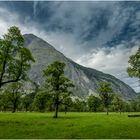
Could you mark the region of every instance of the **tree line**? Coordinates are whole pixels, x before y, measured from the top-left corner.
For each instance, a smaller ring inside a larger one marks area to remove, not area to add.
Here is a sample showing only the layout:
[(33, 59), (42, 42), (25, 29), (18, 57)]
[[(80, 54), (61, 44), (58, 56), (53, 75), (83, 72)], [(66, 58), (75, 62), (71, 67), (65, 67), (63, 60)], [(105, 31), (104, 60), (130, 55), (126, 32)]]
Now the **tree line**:
[[(31, 69), (31, 64), (35, 62), (34, 58), (33, 58), (32, 54), (28, 48), (24, 47), (24, 38), (21, 33), (18, 27), (14, 26), (9, 28), (7, 33), (0, 39), (0, 107), (1, 111), (12, 111), (13, 113), (16, 111), (38, 111), (42, 112), (49, 111), (54, 111), (54, 118), (58, 118), (58, 111), (64, 111), (65, 113), (69, 111), (74, 111), (79, 112), (88, 111), (92, 112), (103, 111), (109, 112), (110, 111), (116, 111), (121, 113), (123, 111), (139, 111), (140, 105), (140, 98), (139, 98), (131, 103), (126, 102), (121, 97), (116, 94), (112, 94), (113, 90), (110, 83), (103, 81), (99, 84), (98, 90), (99, 94), (99, 97), (92, 95), (86, 98), (82, 99), (78, 97), (72, 96), (72, 90), (74, 87), (74, 83), (64, 75), (65, 63), (60, 61), (56, 61), (46, 67), (43, 71), (43, 76), (45, 80), (44, 84), (42, 88), (38, 88), (38, 86), (30, 80), (27, 73)], [(27, 83), (31, 83), (35, 85), (35, 89), (33, 89), (32, 93), (27, 93), (26, 86)], [(127, 69), (130, 76), (135, 76), (132, 66)], [(133, 63), (133, 60), (128, 62)], [(133, 56), (131, 59), (135, 60)]]
[[(107, 115), (109, 111), (112, 112), (117, 112), (121, 114), (123, 112), (139, 112), (140, 110), (140, 97), (137, 98), (137, 99), (130, 102), (128, 102), (122, 99), (123, 98), (115, 94), (111, 94), (110, 99), (108, 99), (109, 102), (105, 105), (104, 103), (107, 101), (103, 100), (99, 95), (98, 97), (93, 95), (88, 96), (87, 98), (82, 98), (73, 96), (68, 96), (67, 98), (63, 99), (63, 104), (62, 102), (59, 106), (59, 111), (67, 113), (68, 112), (107, 112)], [(38, 91), (36, 95), (34, 96), (31, 95), (33, 94), (23, 94), (20, 92), (15, 91), (13, 92), (14, 89), (12, 87), (12, 92), (6, 92), (0, 95), (0, 110), (4, 112), (7, 111), (11, 111), (13, 112), (18, 111), (25, 112), (29, 111), (30, 112), (34, 111), (45, 112), (51, 112), (55, 110), (55, 103), (53, 99), (50, 95), (50, 94), (42, 90)]]

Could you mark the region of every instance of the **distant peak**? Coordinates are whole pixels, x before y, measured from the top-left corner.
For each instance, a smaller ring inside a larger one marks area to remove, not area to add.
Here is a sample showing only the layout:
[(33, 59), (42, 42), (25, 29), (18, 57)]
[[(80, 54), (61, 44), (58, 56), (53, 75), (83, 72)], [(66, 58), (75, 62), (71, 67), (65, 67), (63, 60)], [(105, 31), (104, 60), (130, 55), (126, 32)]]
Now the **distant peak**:
[(43, 44), (43, 46), (45, 46), (55, 49), (53, 46), (46, 41), (39, 37), (31, 33), (29, 34), (25, 34), (23, 35), (25, 40), (25, 46), (26, 46), (33, 42), (34, 41), (39, 44)]
[(24, 37), (33, 38), (31, 39), (35, 38), (39, 38), (37, 36), (31, 33), (29, 34), (25, 34), (23, 35)]
[(32, 34), (24, 34), (23, 36), (25, 40), (25, 46), (29, 44), (34, 40), (38, 39), (38, 37), (36, 35)]

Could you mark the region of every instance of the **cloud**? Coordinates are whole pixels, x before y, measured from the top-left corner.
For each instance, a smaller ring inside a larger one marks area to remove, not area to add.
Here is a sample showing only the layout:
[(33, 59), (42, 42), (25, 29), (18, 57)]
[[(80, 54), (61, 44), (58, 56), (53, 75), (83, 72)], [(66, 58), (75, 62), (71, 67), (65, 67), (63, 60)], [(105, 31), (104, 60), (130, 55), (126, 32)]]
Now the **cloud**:
[(120, 45), (110, 48), (99, 48), (92, 51), (93, 52), (86, 55), (85, 55), (76, 60), (76, 62), (83, 65), (84, 66), (93, 68), (113, 75), (120, 79), (129, 85), (131, 85), (137, 92), (140, 88), (139, 87), (138, 80), (134, 78), (129, 78), (127, 73), (126, 70), (128, 66), (128, 61), (130, 56), (136, 52), (138, 48), (138, 46), (134, 46), (131, 48), (126, 48), (122, 45)]
[(33, 4), (33, 16), (36, 17), (37, 15), (37, 11), (38, 1), (34, 1)]
[[(68, 57), (80, 64), (89, 67), (114, 75), (130, 85), (138, 91), (139, 89), (138, 87), (139, 85), (136, 79), (129, 78), (126, 72), (127, 64), (129, 56), (135, 52), (139, 43), (139, 17), (139, 13), (136, 9), (137, 3), (113, 2), (61, 2), (44, 2), (34, 1), (32, 2), (27, 2), (25, 7), (22, 5), (26, 4), (24, 2), (20, 2), (21, 7), (19, 7), (19, 3), (12, 2), (12, 9), (6, 3), (5, 6), (0, 6), (0, 36), (4, 34), (10, 26), (16, 25), (21, 29), (22, 33), (32, 33), (42, 38), (54, 46), (58, 50), (63, 53)], [(30, 8), (29, 13), (26, 8)], [(133, 30), (137, 28), (137, 32)]]
[(139, 47), (135, 46), (131, 48), (124, 48), (124, 46), (123, 45), (119, 45), (111, 48), (98, 48), (94, 50), (93, 51), (93, 52), (87, 55), (83, 56), (76, 61), (80, 63), (85, 63), (86, 66), (95, 68), (100, 69), (102, 69), (104, 71), (113, 71), (115, 72), (119, 70), (122, 70), (122, 68), (126, 68), (128, 65), (127, 61), (128, 61), (129, 56), (134, 53), (137, 49)]
[(5, 10), (7, 9), (1, 8), (0, 9), (0, 35), (2, 35), (7, 31), (7, 27), (8, 28), (12, 25), (17, 25), (18, 22), (19, 24), (18, 15), (16, 14), (11, 14), (10, 11)]

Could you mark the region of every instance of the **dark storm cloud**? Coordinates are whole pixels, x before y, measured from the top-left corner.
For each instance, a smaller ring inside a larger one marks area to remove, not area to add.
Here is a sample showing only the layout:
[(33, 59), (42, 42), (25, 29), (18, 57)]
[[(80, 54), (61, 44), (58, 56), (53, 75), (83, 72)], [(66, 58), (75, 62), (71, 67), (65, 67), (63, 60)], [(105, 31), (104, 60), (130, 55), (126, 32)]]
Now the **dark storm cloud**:
[(103, 45), (111, 46), (117, 43), (118, 45), (122, 40), (126, 40), (132, 37), (128, 34), (135, 36), (137, 28), (133, 28), (131, 25), (136, 19), (136, 14), (139, 10), (139, 6), (138, 2), (71, 2), (73, 1), (65, 2), (45, 2), (41, 1), (41, 2), (36, 1), (32, 2), (28, 1), (24, 2), (21, 1), (17, 2), (2, 2), (2, 5), (14, 12), (15, 12), (22, 16), (20, 18), (21, 22), (24, 22), (25, 18), (29, 17), (29, 19), (39, 25), (41, 29), (50, 32), (58, 32), (62, 33), (73, 34), (74, 38), (81, 43), (86, 43), (86, 48), (90, 49), (94, 47), (100, 47)]
[(44, 29), (48, 31), (58, 32), (60, 31), (66, 33), (72, 33), (76, 39), (78, 39), (79, 42), (83, 43), (83, 41), (90, 41), (96, 38), (100, 33), (103, 29), (103, 31), (108, 29), (108, 21), (109, 19), (112, 15), (112, 7), (114, 7), (114, 2), (40, 2), (37, 1), (33, 2), (3, 2), (2, 4), (9, 9), (14, 12), (17, 12), (21, 17), (20, 19), (23, 23), (27, 16), (29, 17), (31, 21), (33, 21), (37, 23)]
[(4, 1), (6, 2), (2, 1), (0, 3), (1, 7), (3, 7), (8, 8), (11, 12), (14, 11), (12, 12), (16, 12), (21, 15), (22, 15), (21, 18), (21, 19), (25, 17), (24, 16), (30, 15), (28, 16), (33, 17), (33, 3), (35, 2), (27, 1), (23, 1), (25, 2), (19, 1), (13, 1), (15, 2), (11, 1)]
[(33, 33), (49, 42), (57, 49), (75, 61), (83, 65), (101, 70), (108, 73), (112, 74), (116, 76), (130, 85), (137, 90), (138, 84), (133, 80), (128, 77), (126, 73), (126, 69), (128, 65), (128, 59), (131, 54), (135, 53), (137, 46), (140, 42), (140, 34), (139, 36), (140, 28), (140, 2), (117, 2), (113, 1), (109, 2), (94, 1), (86, 2), (76, 2), (72, 1), (66, 2), (61, 2), (57, 1), (53, 2), (43, 1), (28, 1), (24, 2), (20, 1), (10, 1), (6, 2), (0, 2), (0, 34), (12, 25), (16, 25), (19, 26), (23, 33)]

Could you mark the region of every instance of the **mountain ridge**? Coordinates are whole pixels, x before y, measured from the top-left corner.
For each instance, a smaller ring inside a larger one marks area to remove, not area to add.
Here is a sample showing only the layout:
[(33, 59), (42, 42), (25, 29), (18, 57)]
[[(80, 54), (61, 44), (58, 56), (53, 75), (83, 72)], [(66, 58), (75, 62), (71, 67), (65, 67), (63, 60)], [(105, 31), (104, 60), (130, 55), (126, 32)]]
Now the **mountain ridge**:
[(97, 70), (95, 69), (85, 67), (79, 64), (78, 64), (69, 58), (68, 58), (62, 53), (56, 50), (52, 45), (40, 38), (33, 34), (26, 34), (24, 35), (25, 41), (25, 47), (29, 48), (33, 54), (33, 57), (34, 55), (36, 61), (35, 64), (33, 64), (31, 69), (29, 73), (29, 77), (32, 78), (30, 79), (37, 83), (41, 86), (43, 85), (43, 81), (42, 70), (49, 64), (57, 60), (64, 61), (66, 64), (65, 75), (69, 77), (74, 83), (76, 85), (74, 91), (74, 95), (79, 96), (86, 96), (91, 94), (95, 94), (93, 95), (98, 96), (97, 87), (98, 89), (98, 83), (102, 81), (106, 81), (111, 82), (111, 85), (113, 89), (117, 94), (121, 95), (124, 99), (129, 100), (135, 98), (136, 94), (134, 90), (129, 86), (120, 80), (116, 78), (116, 77)]

